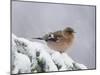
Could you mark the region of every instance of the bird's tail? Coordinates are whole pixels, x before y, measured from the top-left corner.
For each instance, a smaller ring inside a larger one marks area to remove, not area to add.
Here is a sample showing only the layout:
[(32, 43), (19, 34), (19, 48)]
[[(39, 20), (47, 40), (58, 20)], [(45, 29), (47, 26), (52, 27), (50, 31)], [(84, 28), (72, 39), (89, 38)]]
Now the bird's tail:
[(31, 38), (34, 39), (45, 40), (43, 38)]

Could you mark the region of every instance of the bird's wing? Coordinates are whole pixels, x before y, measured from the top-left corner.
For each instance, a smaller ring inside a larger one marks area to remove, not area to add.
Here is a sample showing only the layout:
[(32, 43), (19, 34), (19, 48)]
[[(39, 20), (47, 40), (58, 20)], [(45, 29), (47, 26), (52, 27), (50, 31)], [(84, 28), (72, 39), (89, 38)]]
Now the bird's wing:
[(53, 33), (54, 35), (54, 37), (62, 37), (62, 31), (57, 31)]
[(56, 41), (59, 39), (57, 38), (62, 36), (61, 33), (62, 35), (62, 31), (55, 31), (57, 32), (50, 33), (47, 35), (45, 37), (46, 40), (55, 41), (56, 43)]

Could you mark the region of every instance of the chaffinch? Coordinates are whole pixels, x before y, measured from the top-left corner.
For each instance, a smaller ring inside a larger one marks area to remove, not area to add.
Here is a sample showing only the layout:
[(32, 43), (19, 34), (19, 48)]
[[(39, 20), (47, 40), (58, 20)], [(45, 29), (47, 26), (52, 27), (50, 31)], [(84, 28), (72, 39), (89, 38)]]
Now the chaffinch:
[(58, 31), (49, 33), (50, 34), (46, 34), (42, 37), (36, 38), (31, 38), (34, 39), (45, 40), (48, 46), (49, 47), (54, 50), (59, 51), (61, 53), (65, 52), (69, 47), (70, 49), (71, 44), (72, 45), (74, 38), (74, 33), (75, 33), (73, 29), (70, 27), (68, 27), (63, 30)]

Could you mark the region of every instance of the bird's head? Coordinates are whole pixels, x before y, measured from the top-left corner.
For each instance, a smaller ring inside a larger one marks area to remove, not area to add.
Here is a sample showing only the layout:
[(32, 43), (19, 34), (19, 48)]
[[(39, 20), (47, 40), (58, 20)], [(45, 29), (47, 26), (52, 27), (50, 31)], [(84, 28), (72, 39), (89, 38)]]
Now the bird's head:
[(69, 27), (66, 28), (62, 31), (65, 33), (66, 33), (73, 34), (71, 33), (76, 33), (73, 28)]
[(64, 34), (62, 35), (66, 38), (73, 38), (74, 37), (74, 33), (76, 33), (73, 28), (69, 27), (68, 27), (64, 29), (62, 34)]

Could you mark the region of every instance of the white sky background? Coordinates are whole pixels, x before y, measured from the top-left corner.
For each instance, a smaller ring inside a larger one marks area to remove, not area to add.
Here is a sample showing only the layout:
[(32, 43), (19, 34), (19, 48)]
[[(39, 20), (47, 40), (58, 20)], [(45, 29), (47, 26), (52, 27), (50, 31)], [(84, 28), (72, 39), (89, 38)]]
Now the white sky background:
[(52, 32), (57, 30), (64, 29), (66, 27), (72, 27), (77, 33), (75, 35), (76, 37), (75, 42), (69, 54), (74, 60), (85, 65), (90, 69), (95, 68), (95, 7), (91, 6), (83, 6), (73, 5), (55, 4), (41, 3), (23, 2), (13, 2), (12, 5), (12, 32), (15, 33), (16, 36), (24, 37), (25, 38), (29, 38), (29, 39), (33, 37), (43, 36), (45, 34), (49, 32)]

